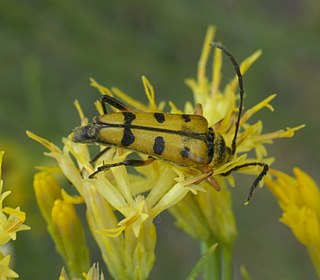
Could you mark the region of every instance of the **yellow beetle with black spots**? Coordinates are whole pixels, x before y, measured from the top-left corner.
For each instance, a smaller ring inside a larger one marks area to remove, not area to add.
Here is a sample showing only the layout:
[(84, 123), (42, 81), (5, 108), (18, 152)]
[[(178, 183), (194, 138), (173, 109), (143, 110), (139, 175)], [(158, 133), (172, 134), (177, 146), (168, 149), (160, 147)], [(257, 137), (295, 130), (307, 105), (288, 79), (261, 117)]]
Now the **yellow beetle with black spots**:
[[(83, 126), (75, 128), (73, 132), (73, 141), (83, 143), (97, 143), (108, 147), (113, 146), (122, 147), (149, 155), (148, 160), (142, 160), (128, 159), (124, 161), (100, 166), (90, 177), (91, 178), (100, 172), (115, 166), (123, 165), (130, 166), (139, 166), (151, 163), (156, 158), (164, 160), (180, 166), (191, 167), (199, 169), (203, 174), (196, 183), (206, 180), (216, 187), (212, 178), (213, 168), (217, 168), (231, 160), (236, 152), (236, 142), (242, 109), (243, 95), (244, 94), (242, 76), (239, 65), (229, 51), (223, 46), (214, 42), (210, 45), (221, 49), (231, 60), (237, 73), (240, 92), (240, 100), (238, 116), (235, 126), (236, 126), (231, 148), (227, 146), (223, 137), (212, 128), (208, 126), (208, 121), (199, 113), (193, 114), (174, 114), (158, 112), (136, 112), (115, 98), (104, 94), (101, 99), (104, 114), (100, 116), (95, 117), (93, 123)], [(234, 167), (226, 173), (220, 174), (227, 176), (233, 171), (250, 166), (263, 166), (262, 170), (252, 185), (246, 201), (249, 201), (254, 190), (268, 170), (268, 165), (261, 162), (249, 162)], [(119, 112), (107, 113), (106, 103), (121, 111)]]

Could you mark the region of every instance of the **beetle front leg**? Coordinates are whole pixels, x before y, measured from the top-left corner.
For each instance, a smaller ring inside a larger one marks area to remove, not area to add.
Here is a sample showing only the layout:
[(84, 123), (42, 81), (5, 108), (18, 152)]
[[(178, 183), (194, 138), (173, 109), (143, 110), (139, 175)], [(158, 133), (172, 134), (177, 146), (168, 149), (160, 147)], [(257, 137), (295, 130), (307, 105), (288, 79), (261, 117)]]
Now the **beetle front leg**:
[(149, 156), (147, 160), (128, 159), (121, 162), (114, 163), (110, 164), (105, 164), (101, 166), (98, 167), (96, 171), (89, 175), (89, 178), (93, 178), (97, 173), (107, 170), (113, 167), (124, 165), (125, 166), (142, 166), (150, 164), (155, 160), (153, 157)]
[(107, 109), (105, 105), (106, 103), (115, 108), (121, 111), (133, 111), (132, 109), (117, 99), (108, 95), (102, 95), (101, 100), (100, 98), (102, 106), (104, 115), (105, 114), (107, 114)]

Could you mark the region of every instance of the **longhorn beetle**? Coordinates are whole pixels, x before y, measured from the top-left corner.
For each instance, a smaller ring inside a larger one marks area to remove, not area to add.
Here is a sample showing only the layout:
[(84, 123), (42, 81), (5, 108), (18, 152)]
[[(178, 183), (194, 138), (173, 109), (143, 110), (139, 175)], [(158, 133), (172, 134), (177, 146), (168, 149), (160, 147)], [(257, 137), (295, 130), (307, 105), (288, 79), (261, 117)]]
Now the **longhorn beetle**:
[[(228, 162), (234, 157), (236, 150), (236, 143), (242, 111), (244, 90), (242, 76), (239, 65), (234, 57), (223, 45), (213, 42), (209, 45), (220, 49), (228, 56), (232, 63), (237, 74), (240, 97), (237, 119), (235, 125), (235, 131), (231, 146), (227, 146), (223, 137), (211, 127), (208, 127), (208, 122), (199, 112), (194, 114), (174, 114), (158, 112), (136, 112), (115, 98), (104, 94), (101, 99), (104, 114), (94, 118), (93, 122), (85, 126), (75, 128), (73, 132), (73, 141), (83, 143), (95, 143), (108, 146), (99, 155), (112, 146), (122, 147), (149, 155), (147, 160), (128, 159), (118, 163), (106, 164), (99, 166), (95, 172), (88, 177), (93, 178), (97, 173), (113, 167), (122, 165), (129, 166), (140, 166), (149, 164), (157, 158), (170, 162), (177, 165), (199, 169), (202, 174), (195, 179), (194, 183), (199, 183), (206, 180), (218, 189), (217, 185), (211, 176), (214, 168), (217, 168)], [(269, 168), (267, 164), (262, 162), (249, 162), (234, 167), (227, 172), (219, 175), (226, 176), (232, 172), (250, 166), (261, 166), (262, 170), (253, 183), (247, 196), (246, 203), (251, 199), (254, 190), (263, 177), (267, 173)], [(106, 103), (120, 111), (121, 112), (107, 113)]]

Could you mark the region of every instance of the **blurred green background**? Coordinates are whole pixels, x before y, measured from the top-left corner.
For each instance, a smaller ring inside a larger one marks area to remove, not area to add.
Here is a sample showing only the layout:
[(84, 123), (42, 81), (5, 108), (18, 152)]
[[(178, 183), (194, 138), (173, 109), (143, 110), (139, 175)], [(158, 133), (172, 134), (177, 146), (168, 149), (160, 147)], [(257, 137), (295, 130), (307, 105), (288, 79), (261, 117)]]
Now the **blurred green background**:
[[(320, 149), (318, 148), (320, 124), (319, 119), (320, 91), (320, 4), (319, 0), (219, 1), (121, 1), (82, 0), (56, 1), (19, 1), (13, 0), (0, 2), (0, 128), (0, 148), (6, 151), (4, 159), (4, 172), (5, 187), (14, 191), (6, 202), (28, 211), (27, 224), (32, 227), (32, 231), (20, 233), (15, 244), (15, 269), (22, 279), (57, 279), (62, 263), (47, 235), (45, 225), (34, 203), (32, 181), (35, 166), (51, 161), (42, 156), (44, 148), (28, 139), (24, 132), (28, 129), (60, 145), (62, 136), (67, 135), (80, 121), (72, 103), (75, 99), (79, 100), (87, 116), (92, 117), (95, 113), (93, 103), (99, 96), (98, 92), (89, 86), (89, 77), (93, 77), (104, 86), (116, 86), (135, 98), (146, 102), (140, 78), (142, 74), (147, 76), (155, 88), (157, 100), (171, 100), (181, 106), (193, 96), (184, 83), (184, 78), (195, 77), (197, 64), (206, 29), (211, 23), (219, 27), (216, 39), (223, 42), (240, 61), (260, 48), (265, 52), (245, 77), (246, 109), (274, 92), (279, 95), (272, 103), (276, 110), (273, 114), (267, 110), (261, 111), (259, 117), (265, 122), (265, 132), (305, 123), (307, 127), (292, 139), (278, 140), (269, 150), (269, 155), (276, 156), (277, 162), (272, 166), (291, 173), (292, 166), (299, 166), (311, 174), (320, 185), (319, 169)], [(287, 227), (278, 222), (280, 211), (276, 202), (266, 188), (257, 192), (251, 204), (247, 208), (242, 205), (252, 177), (239, 176), (240, 186), (233, 191), (239, 234), (235, 249), (235, 279), (239, 279), (239, 266), (244, 264), (254, 279), (317, 279), (305, 250), (295, 239)], [(157, 259), (150, 279), (182, 279), (199, 256), (198, 242), (185, 235), (173, 225), (173, 218), (163, 213), (156, 221), (158, 230)], [(229, 61), (224, 58), (224, 78), (227, 82), (234, 74)], [(92, 255), (92, 261), (97, 261), (100, 257), (97, 251)], [(93, 247), (95, 242), (88, 240)]]

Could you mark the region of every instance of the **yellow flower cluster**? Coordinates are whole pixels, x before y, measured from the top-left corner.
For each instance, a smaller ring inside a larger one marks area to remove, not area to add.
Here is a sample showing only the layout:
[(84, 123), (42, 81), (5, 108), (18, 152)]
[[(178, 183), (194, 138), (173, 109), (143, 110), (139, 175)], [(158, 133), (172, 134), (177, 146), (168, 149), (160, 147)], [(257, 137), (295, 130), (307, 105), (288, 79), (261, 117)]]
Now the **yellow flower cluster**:
[(75, 209), (74, 205), (84, 202), (81, 197), (73, 197), (66, 194), (52, 175), (55, 170), (49, 169), (45, 169), (34, 176), (34, 187), (37, 201), (42, 214), (46, 221), (49, 233), (54, 241), (58, 252), (59, 252), (63, 259), (71, 277), (80, 277), (83, 273), (89, 269), (89, 256), (87, 247), (85, 241), (84, 229)]
[[(51, 152), (47, 154), (57, 160), (60, 169), (70, 182), (77, 189), (87, 208), (87, 217), (89, 225), (111, 274), (117, 279), (146, 279), (152, 267), (155, 258), (154, 251), (156, 239), (156, 233), (153, 219), (160, 213), (180, 201), (189, 191), (196, 193), (200, 190), (204, 191), (203, 187), (196, 185), (189, 186), (184, 180), (184, 175), (179, 169), (173, 168), (168, 163), (156, 162), (149, 166), (144, 167), (138, 170), (145, 177), (129, 174), (124, 166), (116, 167), (105, 173), (99, 173), (95, 179), (88, 179), (88, 175), (92, 173), (95, 167), (91, 167), (88, 146), (77, 144), (68, 139), (64, 139), (65, 146), (63, 151), (46, 140), (28, 132), (29, 136), (47, 147)], [(69, 211), (70, 204), (63, 206), (60, 189), (46, 171), (39, 173), (35, 176), (35, 187), (38, 203), (47, 222), (49, 230), (57, 246), (59, 252), (64, 258), (66, 263), (70, 262), (70, 256), (75, 255), (74, 250), (78, 249), (84, 242), (73, 237), (73, 233), (80, 237), (83, 230), (79, 228), (73, 232), (68, 232), (70, 222), (75, 223), (76, 217), (71, 221), (75, 211)], [(103, 161), (122, 161), (129, 153), (125, 151), (114, 151), (108, 152), (103, 156)], [(71, 160), (71, 154), (77, 159), (77, 165)], [(66, 204), (72, 199), (65, 193)], [(139, 194), (146, 191), (150, 191), (147, 196)], [(123, 217), (118, 221), (119, 214)], [(71, 252), (68, 256), (68, 248)], [(67, 266), (70, 272), (71, 267)], [(76, 228), (74, 224), (72, 228)]]
[(279, 171), (273, 170), (272, 173), (276, 178), (275, 180), (267, 179), (266, 184), (278, 200), (283, 213), (280, 221), (289, 226), (295, 236), (307, 249), (310, 257), (319, 277), (320, 277), (320, 190), (319, 188), (310, 176), (298, 168), (294, 168), (293, 172), (295, 176), (293, 177)]
[[(207, 275), (216, 275), (222, 262), (223, 270), (217, 279), (223, 275), (228, 279), (233, 278), (230, 274), (232, 270), (232, 246), (237, 234), (236, 224), (233, 212), (230, 194), (225, 187), (224, 178), (233, 186), (235, 184), (232, 175), (225, 178), (215, 177), (221, 186), (222, 191), (218, 193), (208, 186), (205, 193), (201, 192), (196, 196), (189, 195), (182, 201), (169, 209), (176, 219), (178, 225), (186, 232), (195, 238), (201, 241), (203, 253), (216, 241), (220, 244), (214, 254), (219, 255), (214, 263), (208, 263), (207, 270)], [(211, 126), (224, 137), (230, 147), (234, 133), (234, 126), (237, 109), (237, 91), (238, 81), (236, 76), (221, 91), (222, 52), (215, 48), (211, 77), (208, 79), (207, 68), (210, 51), (210, 44), (214, 39), (216, 29), (210, 26), (207, 32), (198, 66), (197, 79), (187, 79), (186, 84), (192, 89), (195, 104), (203, 104), (203, 114)], [(270, 103), (276, 96), (273, 94), (243, 113), (240, 122), (241, 128), (238, 135), (236, 154), (242, 154), (228, 163), (215, 170), (214, 175), (218, 175), (246, 162), (261, 161), (270, 164), (275, 160), (271, 158), (266, 158), (267, 154), (266, 144), (272, 144), (273, 140), (281, 138), (292, 137), (296, 130), (301, 129), (304, 125), (268, 133), (263, 133), (263, 124), (261, 120), (249, 125), (248, 121), (255, 113), (264, 108), (273, 109)], [(241, 74), (245, 74), (258, 57), (263, 53), (259, 50), (240, 63)], [(238, 171), (254, 175), (259, 172), (256, 168), (252, 168)], [(190, 113), (195, 109), (189, 101), (185, 106), (185, 112)], [(251, 151), (255, 151), (256, 157), (249, 159), (246, 154)], [(216, 271), (210, 272), (213, 266)]]
[(8, 207), (3, 207), (3, 200), (12, 192), (8, 191), (2, 192), (3, 186), (2, 174), (1, 173), (3, 156), (4, 152), (0, 150), (0, 246), (0, 279), (5, 280), (11, 278), (17, 278), (20, 276), (9, 267), (10, 263), (10, 255), (6, 255), (1, 249), (5, 246), (11, 246), (7, 243), (12, 240), (16, 240), (16, 236), (18, 231), (27, 230), (31, 228), (24, 224), (26, 217), (25, 213), (21, 211), (19, 207), (14, 208)]
[[(119, 166), (99, 173), (93, 178), (89, 178), (99, 165), (124, 161), (132, 151), (117, 147), (112, 147), (100, 156), (95, 162), (91, 161), (93, 153), (86, 144), (73, 143), (72, 137), (63, 138), (64, 146), (62, 150), (52, 143), (28, 131), (28, 136), (45, 146), (50, 152), (45, 154), (55, 159), (59, 169), (78, 193), (80, 197), (72, 197), (60, 188), (49, 173), (53, 171), (47, 169), (35, 176), (35, 189), (39, 205), (58, 250), (64, 259), (69, 273), (74, 271), (73, 276), (88, 270), (87, 253), (81, 224), (73, 205), (83, 202), (86, 206), (86, 216), (91, 232), (97, 243), (111, 275), (116, 279), (147, 279), (155, 259), (156, 230), (153, 220), (162, 212), (169, 209), (176, 219), (178, 225), (195, 238), (203, 242), (205, 250), (217, 242), (226, 247), (220, 250), (228, 264), (225, 269), (231, 271), (231, 247), (236, 236), (236, 228), (231, 206), (230, 194), (225, 187), (224, 177), (217, 175), (226, 173), (234, 167), (250, 161), (263, 161), (270, 164), (273, 159), (268, 158), (265, 146), (277, 138), (291, 137), (299, 127), (266, 134), (262, 134), (262, 121), (248, 125), (249, 118), (264, 107), (271, 109), (270, 101), (275, 97), (272, 95), (244, 113), (240, 121), (241, 131), (237, 140), (237, 152), (243, 155), (233, 157), (231, 161), (213, 170), (213, 175), (223, 190), (219, 193), (206, 183), (197, 185), (199, 172), (158, 160), (149, 165), (136, 168), (137, 174), (131, 174), (125, 166)], [(222, 135), (230, 147), (235, 130), (234, 125), (238, 109), (237, 80), (236, 76), (224, 89), (220, 90), (222, 57), (220, 51), (216, 50), (212, 70), (212, 77), (208, 79), (206, 71), (210, 50), (209, 44), (214, 38), (215, 28), (210, 27), (207, 33), (199, 64), (197, 80), (189, 79), (185, 81), (194, 94), (195, 103), (187, 102), (183, 111), (179, 110), (173, 103), (169, 102), (172, 113), (194, 113), (197, 103), (203, 104), (203, 113), (212, 127)], [(141, 77), (148, 101), (147, 106), (131, 98), (117, 88), (107, 89), (91, 78), (91, 85), (104, 94), (116, 96), (135, 109), (142, 111), (162, 111), (165, 105), (163, 102), (157, 105), (153, 87), (146, 78)], [(260, 55), (262, 51), (258, 51), (243, 62), (240, 67), (243, 74), (250, 66)], [(77, 101), (75, 105), (79, 113), (82, 125), (88, 124), (88, 120), (84, 115)], [(248, 159), (246, 153), (253, 150), (257, 153), (254, 160)], [(254, 167), (244, 172), (256, 174), (260, 171)], [(96, 106), (99, 114), (103, 114), (101, 104), (97, 101)], [(234, 186), (232, 176), (227, 176), (227, 180)], [(147, 155), (138, 155), (144, 159)], [(105, 147), (100, 146), (100, 151)]]

